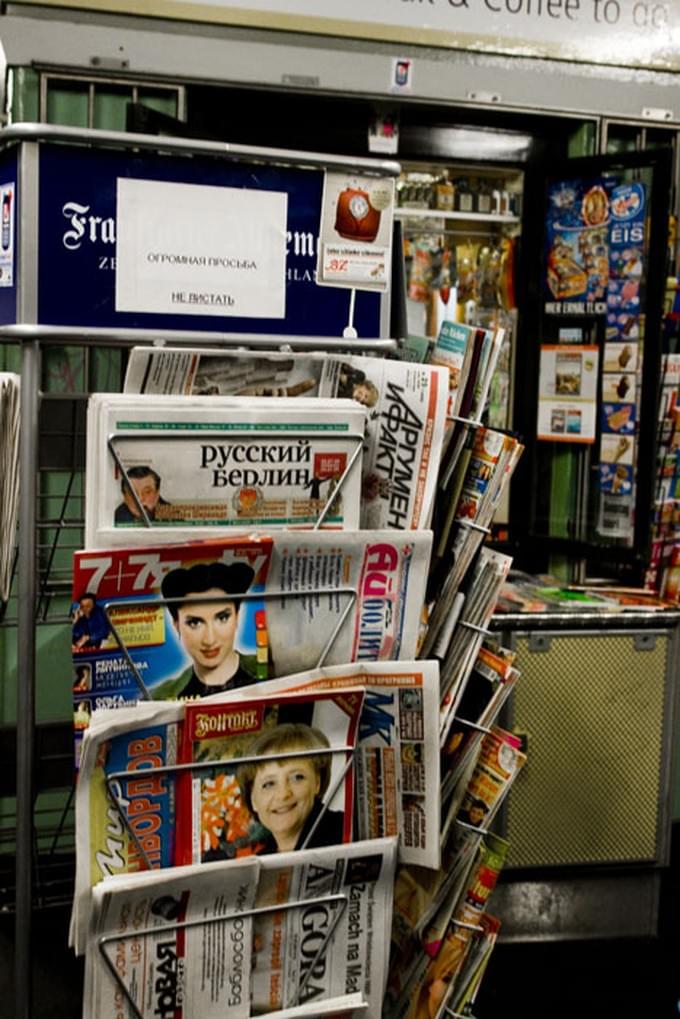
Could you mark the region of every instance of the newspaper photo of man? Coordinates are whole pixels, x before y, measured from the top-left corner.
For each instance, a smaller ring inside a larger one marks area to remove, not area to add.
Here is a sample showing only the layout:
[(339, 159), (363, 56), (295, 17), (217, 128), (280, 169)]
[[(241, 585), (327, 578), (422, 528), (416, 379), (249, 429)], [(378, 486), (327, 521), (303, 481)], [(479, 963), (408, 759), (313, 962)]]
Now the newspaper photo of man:
[(96, 597), (92, 592), (87, 591), (80, 595), (77, 604), (72, 611), (72, 652), (81, 652), (98, 649), (110, 634), (110, 625), (104, 611), (98, 603)]
[(239, 653), (234, 646), (237, 630), (241, 600), (238, 596), (246, 592), (254, 577), (254, 570), (246, 563), (213, 562), (170, 571), (163, 579), (161, 586), (162, 598), (171, 600), (167, 607), (180, 642), (193, 662), (175, 678), (160, 684), (153, 692), (154, 699), (194, 698), (252, 684), (256, 678), (242, 667)]
[(243, 801), (251, 813), (269, 833), (263, 853), (271, 853), (338, 844), (343, 842), (344, 818), (342, 812), (325, 809), (323, 798), (329, 788), (332, 764), (332, 753), (311, 754), (303, 757), (285, 757), (276, 760), (276, 754), (286, 754), (292, 751), (329, 750), (330, 744), (323, 732), (304, 723), (284, 723), (260, 733), (246, 750), (246, 756), (267, 759), (239, 766), (237, 777)]
[(128, 468), (127, 474), (130, 484), (123, 479), (121, 483), (122, 502), (115, 508), (114, 519), (115, 524), (133, 523), (143, 520), (143, 516), (136, 501), (138, 500), (150, 520), (155, 519), (159, 506), (168, 505), (167, 501), (161, 495), (160, 491), (161, 479), (158, 473), (149, 466), (141, 465)]

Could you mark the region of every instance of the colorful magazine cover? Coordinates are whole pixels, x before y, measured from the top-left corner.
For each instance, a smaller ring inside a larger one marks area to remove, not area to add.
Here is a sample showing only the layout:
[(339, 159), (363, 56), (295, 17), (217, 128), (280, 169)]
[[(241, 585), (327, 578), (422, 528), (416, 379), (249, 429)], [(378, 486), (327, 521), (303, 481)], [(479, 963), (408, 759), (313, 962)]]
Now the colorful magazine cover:
[(172, 769), (178, 763), (183, 710), (181, 704), (143, 704), (131, 709), (98, 712), (84, 741), (80, 774), (76, 789), (76, 872), (72, 930), (72, 940), (78, 951), (84, 951), (91, 888), (110, 876), (171, 867), (175, 861), (176, 795), (176, 774)]
[(172, 545), (74, 553), (72, 618), (71, 622), (76, 759), (82, 737), (97, 709), (118, 708), (146, 699), (193, 698), (266, 679), (270, 675), (266, 603), (258, 595), (263, 592), (271, 560), (272, 542), (268, 537), (250, 537)]
[(267, 681), (257, 691), (268, 696), (287, 691), (332, 690), (357, 686), (365, 691), (357, 742), (355, 780), (355, 837), (367, 839), (398, 835), (400, 861), (437, 869), (440, 863), (439, 821), (440, 760), (438, 732), (439, 704), (439, 682), (438, 663), (433, 661), (388, 661), (351, 664), (323, 668)]
[(364, 694), (362, 689), (330, 691), (216, 702), (186, 703), (182, 762), (197, 765), (180, 778), (177, 863), (195, 863), (348, 842), (351, 838), (354, 789), (353, 758)]

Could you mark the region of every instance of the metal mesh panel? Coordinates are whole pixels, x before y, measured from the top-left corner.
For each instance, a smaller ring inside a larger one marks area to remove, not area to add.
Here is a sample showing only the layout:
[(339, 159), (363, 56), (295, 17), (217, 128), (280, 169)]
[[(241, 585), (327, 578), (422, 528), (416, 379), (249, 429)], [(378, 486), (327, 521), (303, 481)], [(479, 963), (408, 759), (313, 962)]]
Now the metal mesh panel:
[(652, 860), (656, 857), (663, 731), (667, 637), (659, 634), (651, 650), (636, 650), (633, 634), (598, 634), (551, 636), (544, 651), (531, 650), (528, 637), (517, 638), (518, 666), (522, 673), (514, 698), (514, 730), (528, 734), (528, 762), (512, 787), (508, 803), (508, 836), (511, 844), (510, 865), (525, 866)]

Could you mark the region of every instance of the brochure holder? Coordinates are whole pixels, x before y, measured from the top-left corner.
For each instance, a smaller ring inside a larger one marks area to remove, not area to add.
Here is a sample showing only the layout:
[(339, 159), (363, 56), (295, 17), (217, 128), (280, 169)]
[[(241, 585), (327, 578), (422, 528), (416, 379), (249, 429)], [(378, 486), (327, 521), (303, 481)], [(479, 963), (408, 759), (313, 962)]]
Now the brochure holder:
[[(142, 607), (160, 607), (172, 604), (185, 604), (189, 603), (204, 604), (221, 603), (225, 601), (224, 597), (213, 596), (190, 598), (176, 597), (167, 599), (159, 598), (150, 603), (148, 599), (127, 599), (103, 603), (102, 608), (114, 638), (138, 686), (143, 700), (153, 699), (125, 643), (111, 618), (110, 608), (115, 610)], [(326, 642), (315, 667), (317, 669), (322, 667), (357, 598), (357, 591), (349, 586), (336, 588), (314, 588), (303, 591), (278, 591), (246, 592), (238, 596), (240, 601), (266, 601), (276, 599), (304, 598), (323, 595), (334, 596), (346, 596), (348, 600)]]
[[(137, 1019), (144, 1019), (143, 1015), (130, 993), (107, 950), (107, 945), (135, 938), (141, 938), (169, 932), (210, 926), (219, 923), (225, 923), (246, 918), (255, 918), (305, 908), (316, 905), (335, 905), (332, 919), (298, 987), (292, 1003), (286, 1006), (292, 1019), (296, 1013), (292, 1010), (298, 1005), (300, 997), (315, 968), (317, 962), (322, 956), (334, 936), (338, 924), (349, 904), (349, 896), (343, 893), (334, 893), (329, 895), (270, 906), (249, 909), (216, 917), (205, 918), (169, 924), (163, 927), (145, 928), (121, 934), (102, 935), (97, 941), (97, 949), (108, 971), (121, 991)], [(300, 1015), (309, 1015), (308, 1010), (300, 1011)], [(267, 1014), (275, 1017), (277, 1012)], [(260, 1019), (267, 1019), (264, 1015)]]
[[(340, 773), (329, 788), (319, 814), (300, 848), (304, 849), (317, 828), (350, 768), (354, 763), (355, 748), (350, 746), (339, 747), (300, 749), (268, 755), (249, 756), (153, 767), (144, 769), (144, 777), (151, 775), (162, 775), (209, 770), (225, 764), (233, 765), (235, 769), (240, 765), (266, 761), (275, 761), (332, 755), (342, 753), (349, 755)], [(124, 808), (124, 801), (118, 795), (114, 785), (125, 779), (131, 780), (139, 779), (139, 772), (121, 771), (111, 773), (106, 776), (105, 783), (107, 794), (135, 846), (137, 851), (149, 870), (153, 869), (150, 861), (136, 834), (132, 828)]]
[[(337, 435), (315, 435), (314, 442), (323, 443), (337, 442), (338, 438), (351, 441), (354, 447), (343, 472), (339, 479), (335, 488), (329, 495), (317, 519), (313, 525), (312, 530), (320, 529), (336, 498), (342, 494), (342, 490), (361, 454), (365, 436), (361, 433), (348, 431)], [(177, 438), (175, 434), (164, 431), (155, 432), (152, 427), (143, 434), (127, 435), (122, 436), (116, 432), (110, 434), (107, 440), (107, 447), (134, 501), (145, 527), (152, 528), (155, 523), (148, 515), (132, 483), (115, 447), (115, 439), (122, 437), (127, 441), (147, 441), (152, 438), (156, 440)], [(246, 429), (229, 430), (228, 438), (254, 438), (253, 432)], [(273, 430), (258, 430), (257, 439), (280, 438), (281, 432)], [(298, 431), (291, 430), (286, 432), (286, 438), (308, 438), (308, 433), (302, 430)], [(200, 432), (203, 439), (219, 438), (225, 440), (224, 432)], [(252, 521), (250, 526), (258, 526), (256, 521)], [(244, 524), (248, 525), (249, 521), (245, 519)]]

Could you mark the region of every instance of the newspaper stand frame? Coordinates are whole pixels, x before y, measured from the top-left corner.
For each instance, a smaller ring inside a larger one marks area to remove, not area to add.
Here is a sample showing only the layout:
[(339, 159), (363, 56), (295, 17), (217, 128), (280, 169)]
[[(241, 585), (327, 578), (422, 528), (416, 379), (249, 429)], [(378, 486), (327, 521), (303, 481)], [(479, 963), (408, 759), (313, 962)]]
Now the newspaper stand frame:
[[(16, 1002), (18, 1019), (30, 1019), (32, 888), (33, 790), (36, 661), (35, 610), (37, 587), (37, 509), (38, 420), (40, 399), (40, 358), (42, 346), (55, 345), (129, 347), (137, 344), (226, 346), (253, 349), (346, 351), (348, 347), (380, 354), (397, 349), (396, 341), (383, 338), (358, 339), (350, 321), (343, 336), (288, 336), (281, 334), (235, 333), (155, 327), (135, 329), (38, 323), (37, 253), (39, 242), (38, 174), (40, 141), (95, 148), (124, 148), (187, 155), (207, 155), (234, 161), (262, 162), (311, 169), (332, 169), (386, 176), (398, 175), (400, 165), (385, 161), (356, 159), (171, 138), (71, 128), (40, 124), (25, 124), (0, 131), (0, 150), (12, 144), (20, 148), (16, 176), (20, 200), (16, 225), (21, 239), (17, 260), (16, 316), (12, 325), (0, 325), (0, 341), (21, 345), (20, 474), (19, 517), (17, 667), (17, 795), (15, 955)], [(482, 423), (460, 419), (463, 432)], [(350, 310), (354, 303), (355, 288), (350, 288)], [(338, 588), (323, 592), (336, 596), (343, 590)], [(315, 592), (294, 592), (301, 598)], [(481, 838), (485, 830), (474, 829), (476, 836)], [(454, 1019), (458, 1014), (445, 1010)]]
[[(0, 151), (15, 146), (18, 150), (16, 182), (21, 195), (16, 224), (21, 241), (16, 260), (17, 285), (14, 324), (0, 325), (0, 342), (21, 345), (21, 383), (19, 477), (19, 528), (17, 616), (17, 688), (15, 968), (16, 1013), (19, 1019), (31, 1019), (31, 986), (33, 883), (33, 804), (35, 761), (36, 652), (35, 611), (37, 596), (37, 481), (41, 348), (46, 345), (130, 347), (138, 343), (224, 346), (288, 350), (368, 350), (377, 353), (396, 350), (397, 341), (380, 337), (357, 338), (355, 331), (345, 337), (226, 332), (157, 328), (118, 328), (45, 324), (38, 321), (37, 255), (39, 246), (39, 208), (37, 186), (40, 142), (55, 142), (98, 149), (120, 148), (189, 155), (207, 155), (231, 161), (255, 161), (304, 168), (339, 170), (395, 177), (401, 171), (397, 162), (334, 156), (311, 152), (301, 152), (156, 136), (38, 124), (13, 125), (0, 131)], [(386, 332), (387, 300), (383, 300), (383, 320)]]
[[(129, 992), (121, 976), (116, 969), (105, 949), (109, 943), (122, 941), (162, 933), (208, 926), (218, 923), (228, 923), (235, 920), (304, 908), (310, 905), (321, 905), (335, 902), (342, 907), (333, 911), (333, 919), (305, 973), (299, 985), (293, 1004), (284, 1007), (293, 1010), (298, 1004), (298, 999), (312, 974), (317, 962), (334, 936), (338, 925), (349, 903), (347, 894), (333, 893), (325, 896), (264, 907), (253, 908), (236, 913), (170, 924), (162, 927), (137, 930), (123, 934), (102, 935), (97, 940), (97, 949), (115, 983), (119, 986), (137, 1019), (144, 1019), (143, 1014)], [(275, 1011), (260, 1015), (260, 1019), (277, 1016)]]
[[(334, 502), (340, 495), (362, 452), (365, 434), (350, 431), (331, 435), (325, 434), (314, 436), (314, 443), (331, 443), (339, 440), (352, 442), (354, 447), (343, 472), (337, 482), (335, 489), (327, 496), (323, 507), (316, 520), (311, 527), (312, 531), (320, 529)], [(143, 434), (125, 434), (114, 431), (107, 438), (107, 448), (117, 467), (127, 488), (132, 495), (145, 527), (154, 529), (156, 522), (149, 517), (141, 501), (115, 448), (115, 439), (120, 438), (124, 441), (141, 441), (151, 439), (176, 439), (180, 433), (174, 433), (166, 430), (155, 432), (152, 427)], [(255, 433), (246, 429), (240, 430), (229, 430), (229, 438), (255, 438)], [(261, 429), (256, 434), (258, 439), (279, 436), (280, 431)], [(286, 431), (286, 438), (310, 437), (308, 433), (302, 429)], [(201, 438), (225, 438), (222, 432), (201, 431)], [(255, 520), (244, 519), (243, 524), (257, 527), (268, 526)], [(224, 525), (235, 528), (241, 525)], [(308, 527), (303, 521), (300, 526)]]

